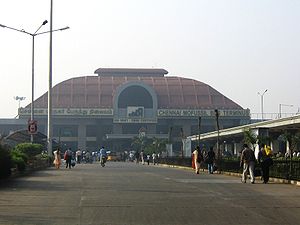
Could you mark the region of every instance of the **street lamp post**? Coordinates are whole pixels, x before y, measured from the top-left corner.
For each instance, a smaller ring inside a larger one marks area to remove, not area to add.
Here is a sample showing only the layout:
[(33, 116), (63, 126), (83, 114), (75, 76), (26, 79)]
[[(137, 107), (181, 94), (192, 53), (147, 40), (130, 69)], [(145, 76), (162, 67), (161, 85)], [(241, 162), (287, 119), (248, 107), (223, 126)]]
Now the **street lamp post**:
[(279, 116), (277, 117), (281, 118), (282, 114), (281, 115), (282, 110), (282, 106), (293, 107), (293, 105), (287, 104), (279, 104)]
[[(34, 55), (35, 49), (35, 36), (43, 34), (49, 33), (52, 31), (49, 31), (37, 33), (41, 28), (43, 26), (47, 24), (48, 22), (46, 19), (38, 28), (34, 33), (29, 33), (22, 29), (18, 29), (1, 24), (0, 23), (0, 27), (5, 28), (6, 28), (30, 35), (32, 38), (32, 76), (32, 80), (31, 101), (31, 115), (30, 120), (33, 121), (34, 119), (34, 69), (35, 53)], [(52, 32), (57, 31), (62, 31), (70, 28), (68, 27), (64, 27), (64, 28), (53, 30)], [(31, 134), (31, 143), (33, 143), (33, 134)]]
[(48, 107), (47, 126), (47, 147), (48, 155), (51, 156), (52, 154), (52, 46), (53, 20), (53, 0), (51, 0), (50, 3), (50, 32), (49, 51), (49, 68), (48, 87)]
[[(46, 19), (38, 28), (34, 33), (29, 33), (22, 29), (18, 29), (4, 25), (0, 24), (1, 27), (6, 28), (20, 32), (30, 35), (32, 38), (32, 80), (31, 84), (32, 82), (31, 101), (31, 116), (30, 120), (33, 121), (34, 119), (34, 59), (35, 55), (34, 54), (35, 40), (35, 36), (36, 36), (42, 33), (37, 33), (41, 28), (43, 26), (49, 22)], [(31, 144), (33, 141), (33, 134), (31, 134)]]
[(258, 91), (258, 95), (260, 95), (261, 99), (261, 107), (262, 121), (264, 120), (264, 116), (263, 105), (264, 107), (263, 103), (263, 99), (264, 95), (267, 91), (267, 88), (262, 94), (259, 92)]
[[(33, 121), (34, 119), (34, 51), (35, 47), (34, 43), (35, 39), (35, 36), (42, 34), (50, 33), (51, 31), (47, 31), (38, 33), (42, 26), (46, 25), (48, 22), (49, 21), (45, 20), (44, 21), (38, 28), (34, 33), (30, 33), (22, 29), (18, 29), (1, 24), (0, 23), (0, 27), (5, 28), (6, 28), (20, 32), (26, 34), (30, 35), (32, 38), (32, 59), (31, 66), (32, 64), (31, 71), (32, 69), (31, 76), (31, 107), (30, 120)], [(68, 29), (69, 29), (69, 27), (65, 27), (63, 28), (62, 28), (54, 30), (51, 32), (58, 31), (62, 31)], [(31, 133), (30, 138), (31, 144), (33, 141), (33, 133), (32, 135)]]
[(221, 138), (219, 137), (220, 135), (219, 117), (219, 110), (217, 109), (215, 109), (216, 124), (217, 128), (217, 164), (219, 171), (221, 171), (221, 167), (220, 169), (221, 163), (221, 158), (220, 145), (220, 141), (219, 139)]

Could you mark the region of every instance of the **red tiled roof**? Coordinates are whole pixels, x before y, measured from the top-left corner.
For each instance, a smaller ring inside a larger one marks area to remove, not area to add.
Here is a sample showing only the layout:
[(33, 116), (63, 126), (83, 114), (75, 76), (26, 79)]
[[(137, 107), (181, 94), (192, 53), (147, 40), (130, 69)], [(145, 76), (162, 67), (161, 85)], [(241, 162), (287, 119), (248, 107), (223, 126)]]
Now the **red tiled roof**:
[[(52, 100), (53, 108), (113, 108), (113, 97), (118, 86), (130, 81), (138, 81), (143, 82), (153, 88), (157, 94), (158, 104), (158, 108), (189, 109), (216, 109), (241, 109), (243, 108), (213, 88), (206, 84), (192, 79), (172, 76), (166, 76), (162, 77), (158, 76), (83, 76), (69, 79), (58, 84), (53, 88), (52, 95), (53, 96)], [(35, 108), (47, 108), (47, 92), (35, 101)]]

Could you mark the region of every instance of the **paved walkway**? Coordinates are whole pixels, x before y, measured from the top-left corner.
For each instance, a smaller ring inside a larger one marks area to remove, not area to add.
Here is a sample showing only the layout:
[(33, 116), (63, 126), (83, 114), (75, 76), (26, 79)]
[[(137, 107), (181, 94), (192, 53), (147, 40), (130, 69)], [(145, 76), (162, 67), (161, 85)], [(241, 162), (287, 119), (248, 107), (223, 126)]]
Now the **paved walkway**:
[(7, 225), (13, 224), (40, 225), (56, 224), (61, 225), (149, 225), (227, 225), (252, 225), (256, 224), (269, 225), (291, 225), (300, 224), (300, 190), (298, 186), (274, 183), (266, 184), (242, 184), (239, 177), (214, 174), (210, 175), (202, 173), (198, 175), (189, 170), (156, 166), (138, 165), (134, 163), (109, 163), (103, 168), (98, 164), (81, 164), (70, 170), (63, 168), (59, 171), (52, 168), (34, 173), (29, 176), (14, 179), (0, 183), (0, 225)]

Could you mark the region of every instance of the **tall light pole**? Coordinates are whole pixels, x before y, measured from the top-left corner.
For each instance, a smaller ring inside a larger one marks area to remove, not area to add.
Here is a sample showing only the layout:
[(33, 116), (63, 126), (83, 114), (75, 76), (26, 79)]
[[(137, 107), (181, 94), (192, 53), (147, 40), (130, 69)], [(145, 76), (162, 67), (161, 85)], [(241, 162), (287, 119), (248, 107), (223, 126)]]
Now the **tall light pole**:
[(51, 0), (50, 3), (50, 35), (49, 54), (49, 73), (48, 92), (48, 108), (47, 127), (47, 147), (48, 155), (51, 156), (52, 154), (52, 44), (53, 16), (53, 0)]
[(293, 105), (287, 104), (279, 104), (279, 116), (277, 117), (281, 118), (282, 114), (281, 115), (282, 107), (283, 106), (293, 107)]
[[(35, 52), (35, 36), (43, 34), (50, 33), (50, 31), (43, 32), (37, 33), (41, 28), (43, 26), (47, 24), (48, 22), (46, 19), (38, 28), (34, 33), (29, 33), (22, 29), (18, 29), (1, 24), (0, 23), (0, 27), (5, 28), (6, 28), (20, 32), (31, 36), (32, 38), (32, 78), (31, 76), (32, 82), (31, 80), (32, 85), (31, 96), (31, 115), (30, 120), (33, 121), (34, 121), (34, 70)], [(63, 28), (58, 29), (51, 31), (62, 31), (68, 29), (69, 29), (69, 27), (65, 27)], [(33, 134), (31, 134), (31, 144), (33, 141)]]
[(200, 140), (201, 126), (201, 118), (199, 115), (198, 120), (198, 145), (200, 149)]
[(267, 88), (262, 94), (259, 92), (258, 91), (258, 95), (260, 95), (261, 99), (261, 107), (262, 121), (264, 120), (264, 116), (263, 105), (264, 107), (263, 103), (263, 99), (264, 95), (267, 91)]
[[(20, 32), (31, 36), (32, 38), (32, 78), (31, 76), (32, 81), (31, 84), (32, 82), (31, 101), (31, 116), (30, 120), (33, 121), (34, 119), (34, 55), (35, 57), (34, 53), (35, 41), (35, 36), (36, 36), (42, 33), (37, 33), (41, 28), (43, 26), (49, 22), (46, 19), (38, 28), (34, 33), (29, 33), (22, 29), (18, 29), (4, 25), (0, 24), (0, 27), (5, 28), (6, 28)], [(33, 134), (31, 134), (31, 144), (33, 141)]]
[(220, 132), (219, 119), (220, 113), (219, 115), (219, 110), (217, 109), (215, 109), (216, 124), (217, 128), (217, 162), (218, 170), (221, 171), (221, 159), (222, 155), (221, 157), (220, 144), (220, 140), (218, 139), (220, 139), (219, 135), (220, 137)]

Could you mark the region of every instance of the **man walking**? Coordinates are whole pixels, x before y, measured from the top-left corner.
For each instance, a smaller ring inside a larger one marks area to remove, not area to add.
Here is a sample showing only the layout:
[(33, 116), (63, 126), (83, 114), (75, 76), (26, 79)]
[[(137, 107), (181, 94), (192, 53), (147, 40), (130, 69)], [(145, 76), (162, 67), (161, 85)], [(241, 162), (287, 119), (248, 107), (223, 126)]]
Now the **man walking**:
[(142, 165), (144, 165), (144, 154), (143, 149), (140, 154), (140, 158), (142, 162)]
[(70, 148), (66, 150), (64, 158), (65, 158), (66, 162), (66, 168), (72, 169), (71, 168), (72, 154), (73, 154)]
[(76, 152), (76, 160), (79, 165), (81, 162), (81, 157), (82, 153), (80, 149), (79, 148)]
[(213, 147), (210, 147), (210, 149), (207, 154), (205, 158), (205, 163), (207, 163), (208, 167), (208, 172), (209, 174), (213, 174), (214, 171), (213, 166), (215, 159), (215, 152), (213, 151)]
[(252, 184), (254, 184), (255, 180), (254, 173), (255, 159), (255, 155), (253, 150), (249, 148), (247, 144), (244, 144), (243, 146), (244, 148), (241, 155), (240, 165), (241, 167), (243, 166), (242, 182), (245, 183), (247, 178), (248, 172), (249, 170), (250, 175), (250, 179)]

